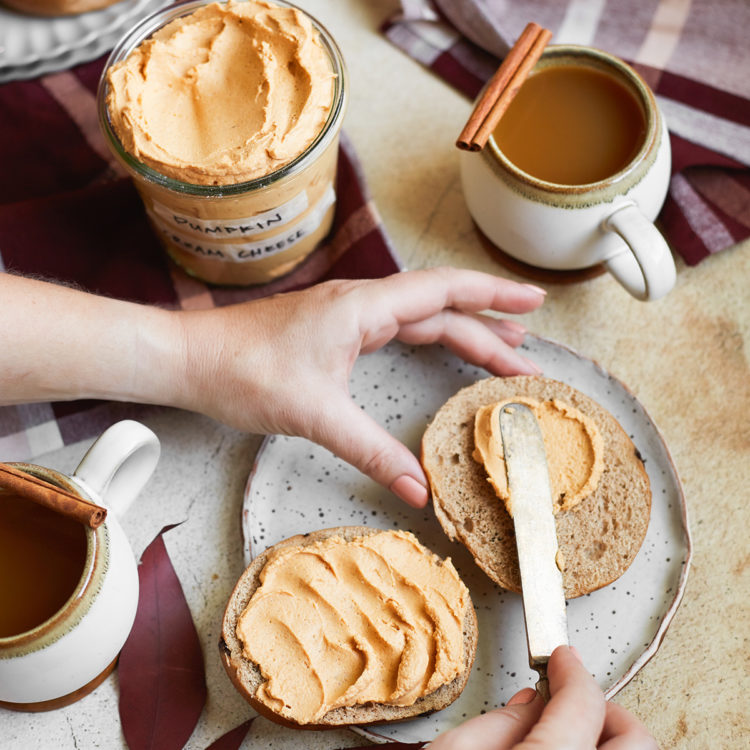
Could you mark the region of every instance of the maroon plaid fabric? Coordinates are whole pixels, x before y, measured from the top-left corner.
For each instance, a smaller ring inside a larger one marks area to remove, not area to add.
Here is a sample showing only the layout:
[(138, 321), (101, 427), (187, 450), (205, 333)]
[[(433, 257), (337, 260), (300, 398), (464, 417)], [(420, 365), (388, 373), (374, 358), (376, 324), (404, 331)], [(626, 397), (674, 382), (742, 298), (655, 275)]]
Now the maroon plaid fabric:
[[(173, 308), (194, 309), (223, 305), (304, 287), (329, 278), (378, 278), (401, 268), (367, 192), (355, 155), (348, 141), (342, 135), (337, 178), (337, 206), (333, 228), (326, 242), (291, 274), (268, 285), (246, 288), (214, 288), (189, 277), (167, 258), (150, 227), (136, 191), (109, 154), (96, 120), (95, 94), (104, 58), (73, 69), (27, 81), (12, 82), (0, 87), (0, 269), (62, 281), (109, 296)], [(0, 459), (25, 460), (61, 446), (96, 435), (118, 418), (135, 417), (147, 406), (78, 401), (69, 403), (37, 404), (0, 408)]]
[(730, 247), (750, 236), (750, 89), (750, 48), (747, 43), (747, 31), (750, 26), (750, 4), (742, 0), (677, 0), (673, 2), (602, 0), (526, 0), (519, 4), (501, 0), (402, 0), (402, 11), (386, 23), (384, 33), (397, 46), (473, 99), (531, 19), (555, 32), (551, 43), (579, 43), (602, 48), (625, 59), (638, 70), (655, 92), (669, 127), (673, 156), (673, 173), (669, 194), (658, 221), (671, 246), (690, 266), (698, 263), (708, 255)]

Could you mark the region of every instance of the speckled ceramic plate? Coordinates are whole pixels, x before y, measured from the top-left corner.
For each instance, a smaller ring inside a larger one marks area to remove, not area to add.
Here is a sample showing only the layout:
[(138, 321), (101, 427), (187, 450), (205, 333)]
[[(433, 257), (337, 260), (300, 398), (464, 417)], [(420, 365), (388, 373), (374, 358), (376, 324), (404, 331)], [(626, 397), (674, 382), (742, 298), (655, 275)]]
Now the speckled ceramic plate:
[(71, 16), (43, 17), (22, 14), (0, 5), (0, 76), (5, 80), (31, 77), (25, 74), (31, 69), (36, 75), (90, 59), (104, 52), (108, 47), (101, 44), (105, 39), (110, 48), (129, 27), (153, 11), (166, 4), (170, 0), (121, 0), (111, 6), (98, 10)]
[[(529, 669), (521, 597), (498, 588), (479, 570), (463, 547), (446, 539), (431, 510), (412, 510), (328, 451), (304, 439), (276, 436), (266, 439), (247, 484), (242, 519), (246, 559), (282, 539), (298, 533), (342, 524), (409, 529), (438, 554), (451, 557), (470, 590), (479, 621), (479, 645), (471, 677), (460, 698), (442, 712), (401, 723), (358, 730), (372, 740), (424, 741), (478, 713), (504, 704), (517, 690), (534, 684), (537, 674)], [(622, 384), (594, 362), (554, 342), (529, 336), (524, 346), (525, 354), (541, 366), (546, 376), (568, 383), (596, 400), (617, 418), (644, 458), (654, 495), (649, 529), (642, 548), (628, 571), (612, 585), (568, 603), (570, 640), (609, 697), (621, 689), (656, 652), (683, 595), (692, 551), (684, 497), (670, 454), (659, 431), (635, 396)], [(488, 375), (484, 370), (468, 366), (441, 347), (413, 348), (394, 344), (358, 360), (350, 384), (355, 401), (417, 453), (421, 435), (438, 408), (458, 389)]]

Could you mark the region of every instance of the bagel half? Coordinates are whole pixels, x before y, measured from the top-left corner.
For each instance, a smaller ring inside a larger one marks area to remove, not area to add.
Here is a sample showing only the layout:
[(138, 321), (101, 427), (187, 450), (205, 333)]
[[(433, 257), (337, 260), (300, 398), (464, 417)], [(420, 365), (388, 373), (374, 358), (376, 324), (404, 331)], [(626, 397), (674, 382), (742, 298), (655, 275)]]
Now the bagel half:
[(507, 399), (527, 397), (541, 401), (559, 399), (572, 405), (595, 422), (604, 441), (603, 473), (594, 492), (577, 506), (556, 515), (557, 537), (564, 564), (563, 576), (566, 598), (575, 598), (610, 584), (624, 573), (633, 561), (646, 535), (651, 509), (650, 483), (641, 456), (614, 416), (593, 400), (567, 384), (536, 375), (485, 379), (459, 391), (441, 407), (424, 433), (421, 445), (421, 460), (430, 484), (436, 516), (448, 536), (466, 546), (479, 566), (491, 579), (504, 588), (520, 593), (521, 589), (513, 521), (488, 481), (484, 467), (474, 460), (474, 414), (482, 406)]
[(272, 552), (288, 546), (307, 546), (336, 535), (347, 541), (381, 532), (381, 530), (360, 526), (350, 526), (326, 529), (292, 537), (278, 543), (256, 557), (237, 582), (226, 607), (219, 647), (224, 667), (237, 690), (258, 713), (284, 726), (302, 729), (330, 729), (353, 725), (364, 725), (400, 721), (440, 710), (452, 703), (462, 692), (468, 679), (476, 651), (478, 633), (476, 615), (470, 599), (467, 595), (463, 626), (463, 648), (464, 670), (452, 680), (408, 706), (391, 705), (382, 703), (368, 703), (331, 709), (314, 724), (300, 724), (278, 714), (265, 704), (256, 699), (255, 695), (264, 678), (258, 666), (243, 655), (243, 646), (236, 633), (238, 620), (260, 583), (259, 576)]

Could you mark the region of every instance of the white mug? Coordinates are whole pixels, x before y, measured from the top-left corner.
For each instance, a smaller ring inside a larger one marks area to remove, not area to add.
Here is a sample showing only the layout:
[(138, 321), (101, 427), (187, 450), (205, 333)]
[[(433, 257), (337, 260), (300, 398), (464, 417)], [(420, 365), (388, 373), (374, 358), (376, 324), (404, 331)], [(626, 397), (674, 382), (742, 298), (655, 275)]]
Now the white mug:
[(139, 589), (137, 563), (117, 517), (125, 512), (150, 477), (159, 459), (160, 443), (153, 431), (138, 422), (127, 420), (112, 425), (95, 441), (71, 477), (42, 466), (18, 463), (12, 464), (17, 468), (107, 508), (107, 519), (97, 529), (85, 528), (87, 549), (84, 569), (73, 594), (53, 616), (27, 632), (0, 638), (0, 706), (18, 710), (36, 711), (47, 710), (70, 704), (95, 688), (113, 669), (118, 655), (130, 632), (137, 609)]
[(607, 72), (625, 85), (641, 103), (646, 117), (646, 135), (639, 152), (625, 168), (606, 179), (586, 185), (559, 185), (539, 179), (521, 170), (504, 155), (492, 136), (480, 153), (463, 151), (460, 156), (462, 188), (469, 211), (482, 233), (500, 250), (518, 261), (542, 269), (560, 271), (579, 270), (602, 264), (629, 293), (641, 300), (654, 300), (663, 296), (674, 286), (676, 271), (668, 244), (653, 223), (665, 199), (671, 173), (671, 150), (666, 126), (653, 94), (638, 74), (620, 59), (597, 49), (573, 45), (553, 45), (546, 49), (537, 66), (566, 65), (585, 65)]

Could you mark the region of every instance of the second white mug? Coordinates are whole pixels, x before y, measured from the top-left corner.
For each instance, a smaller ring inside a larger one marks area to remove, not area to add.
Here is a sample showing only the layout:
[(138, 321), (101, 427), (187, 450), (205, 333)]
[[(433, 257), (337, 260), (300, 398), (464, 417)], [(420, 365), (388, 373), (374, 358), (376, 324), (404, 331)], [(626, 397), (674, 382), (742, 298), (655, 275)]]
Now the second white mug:
[(137, 563), (118, 518), (126, 511), (150, 477), (159, 459), (161, 445), (156, 435), (144, 425), (131, 419), (111, 425), (92, 445), (71, 477), (45, 467), (28, 464), (14, 464), (18, 469), (109, 509), (106, 521), (96, 529), (80, 526), (85, 538), (85, 560), (75, 589), (60, 610), (27, 631), (0, 637), (0, 707), (24, 711), (43, 711), (69, 705), (95, 688), (113, 669), (116, 659), (130, 632), (137, 610), (139, 591)]

